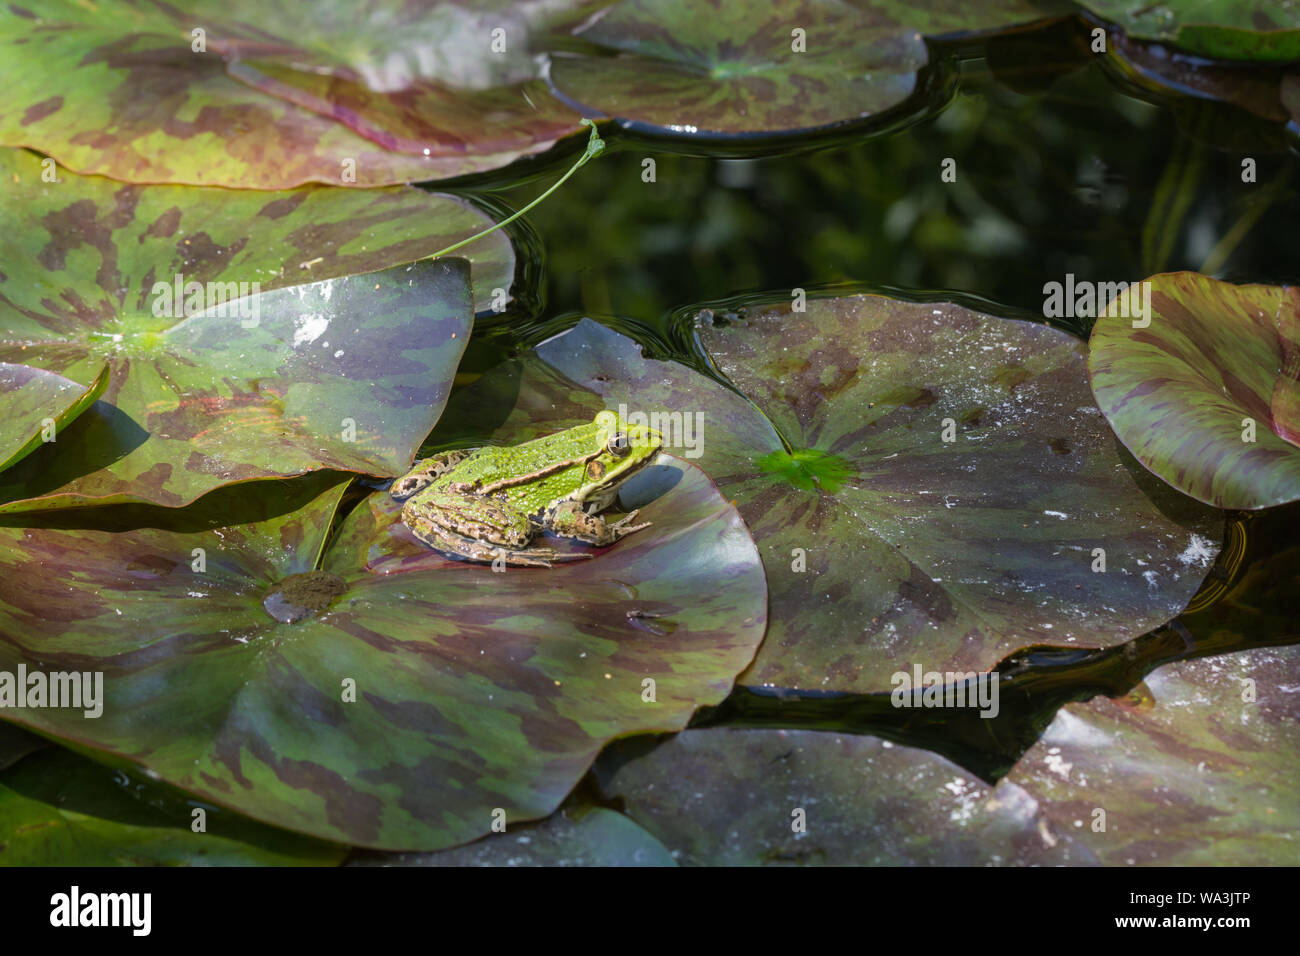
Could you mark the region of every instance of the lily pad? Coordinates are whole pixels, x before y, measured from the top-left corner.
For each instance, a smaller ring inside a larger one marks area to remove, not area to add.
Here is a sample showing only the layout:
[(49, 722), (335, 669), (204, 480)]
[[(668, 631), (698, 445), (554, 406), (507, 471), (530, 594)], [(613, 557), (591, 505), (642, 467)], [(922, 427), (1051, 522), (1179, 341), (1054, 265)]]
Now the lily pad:
[[(259, 282), (263, 291), (320, 280), (378, 271), (431, 256), (493, 225), (493, 219), (462, 198), (411, 187), (351, 191), (313, 187), (267, 192), (171, 186), (134, 187), (65, 171), (23, 150), (0, 149), (0, 172), (9, 200), (0, 211), (0, 247), (7, 267), (0, 279), (0, 332), (10, 324), (13, 310), (75, 322), (91, 322), (112, 311), (150, 313), (152, 284), (182, 274), (186, 281)], [(510, 291), (516, 267), (515, 254), (505, 230), (498, 230), (457, 251), (472, 264), (475, 301), (485, 311), (499, 290)]]
[(0, 470), (8, 468), (38, 448), (45, 441), (57, 441), (57, 435), (62, 429), (96, 401), (109, 382), (106, 366), (88, 387), (51, 372), (29, 366), (0, 362)]
[(929, 59), (922, 35), (947, 35), (1007, 27), (1069, 12), (1063, 4), (1018, 0), (972, 5), (945, 0), (847, 2), (843, 0), (779, 0), (760, 3), (703, 3), (698, 0), (620, 0), (576, 30), (576, 37), (601, 49), (599, 54), (553, 54), (550, 75), (554, 86), (570, 99), (612, 117), (676, 134), (788, 134), (860, 120), (903, 103), (916, 87), (916, 73)]
[(348, 860), (348, 866), (451, 866), (510, 867), (533, 866), (666, 867), (677, 866), (673, 857), (659, 841), (624, 815), (602, 807), (586, 807), (558, 812), (536, 824), (527, 824), (506, 833), (493, 834), (465, 846), (428, 854), (387, 854), (364, 850)]
[[(21, 170), (20, 199), (6, 206), (6, 273), (0, 286), (0, 361), (37, 363), (82, 385), (93, 382), (107, 362), (110, 377), (100, 402), (70, 426), (67, 445), (51, 444), (0, 477), (0, 499), (9, 511), (133, 500), (179, 507), (224, 482), (298, 474), (321, 466), (387, 476), (402, 473), (441, 411), (471, 326), (473, 309), (465, 260), (422, 261), (373, 273), (368, 269), (410, 260), (446, 238), (435, 234), (482, 218), (458, 203), (409, 190), (361, 193), (307, 189), (272, 199), (264, 194), (171, 187), (138, 188), (78, 177), (64, 184), (42, 186), (35, 157), (7, 151), (8, 169)], [(503, 263), (489, 246), (484, 264), (489, 275)], [(421, 226), (411, 218), (423, 213), (439, 218)]]
[(1146, 468), (1187, 495), (1220, 508), (1260, 509), (1300, 499), (1300, 309), (1300, 289), (1261, 285), (1234, 285), (1186, 271), (1151, 277), (1151, 325), (1134, 329), (1132, 319), (1109, 313), (1098, 318), (1090, 340), (1089, 366), (1096, 400), (1118, 437)]
[(650, 749), (642, 739), (616, 744), (595, 765), (600, 786), (606, 797), (622, 799), (627, 814), (669, 848), (683, 865), (725, 866), (750, 865), (1086, 865), (1096, 861), (1089, 851), (1052, 827), (1023, 789), (1003, 784), (992, 788), (941, 756), (871, 737), (800, 731), (712, 729), (687, 731)]
[(1088, 393), (1083, 342), (1047, 326), (983, 315), (954, 305), (910, 303), (875, 296), (809, 301), (805, 314), (777, 306), (740, 317), (705, 312), (698, 329), (704, 348), (734, 389), (674, 362), (644, 359), (634, 341), (586, 319), (517, 363), (504, 365), (455, 395), (431, 441), (451, 445), (534, 437), (551, 419), (584, 420), (600, 408), (625, 406), (628, 413), (671, 415), (668, 451), (692, 457), (738, 507), (761, 550), (768, 579), (771, 615), (766, 641), (742, 683), (871, 692), (890, 689), (892, 675), (919, 663), (929, 670), (983, 671), (1025, 644), (1110, 647), (1166, 622), (1182, 610), (1211, 565), (1222, 529), (1221, 516), (1171, 492), (1123, 455)]
[[(268, 95), (228, 75), (222, 53), (302, 54), (295, 44), (305, 39), (318, 54), (327, 46), (361, 52), (359, 66), (368, 80), (392, 82), (436, 53), (453, 51), (462, 72), (494, 58), (467, 54), (464, 36), (444, 30), (435, 44), (421, 44), (407, 32), (390, 33), (387, 50), (374, 50), (356, 36), (359, 22), (385, 30), (384, 18), (362, 17), (348, 6), (328, 6), (297, 18), (258, 4), (196, 4), (183, 11), (154, 3), (115, 2), (108, 9), (62, 0), (46, 0), (30, 9), (11, 4), (0, 11), (0, 51), (10, 66), (8, 96), (0, 108), (0, 143), (45, 151), (73, 170), (139, 183), (180, 183), (277, 190), (309, 182), (371, 186), (444, 178), (499, 168), (523, 155), (547, 149), (563, 129), (552, 113), (545, 122), (533, 123), (535, 111), (519, 89), (502, 90), (495, 101), (517, 131), (504, 145), (491, 124), (456, 122), (437, 130), (439, 139), (458, 141), (460, 148), (411, 155), (387, 149), (339, 123), (342, 102), (323, 115), (286, 99)], [(466, 31), (480, 19), (462, 8)], [(485, 52), (492, 37), (485, 26), (482, 43)], [(422, 35), (440, 18), (426, 17)], [(192, 30), (205, 30), (201, 43)], [(436, 128), (436, 115), (423, 120)]]
[(1257, 649), (1219, 657), (1173, 663), (1156, 670), (1131, 696), (1118, 700), (1103, 698), (1064, 707), (1036, 745), (1024, 755), (1006, 779), (1031, 794), (1052, 824), (1111, 865), (1294, 865), (1300, 854), (1295, 834), (1299, 831), (1300, 704), (1293, 683), (1300, 660), (1300, 646)]
[(1143, 0), (1078, 0), (1080, 5), (1121, 26), (1129, 36), (1170, 43), (1197, 54), (1221, 59), (1264, 62), (1286, 62), (1300, 59), (1300, 21), (1290, 0), (1164, 0), (1154, 3)]
[(136, 866), (140, 865), (273, 866), (332, 866), (342, 861), (347, 848), (306, 838), (240, 819), (211, 807), (203, 808), (205, 832), (193, 832), (192, 803), (181, 816), (169, 815), (138, 801), (126, 790), (128, 780), (99, 765), (62, 749), (51, 749), (29, 757), (0, 776), (0, 866)]
[(552, 814), (609, 739), (630, 733), (681, 730), (698, 706), (721, 702), (763, 638), (766, 598), (761, 563), (739, 516), (698, 469), (665, 458), (657, 473), (676, 482), (641, 512), (652, 525), (588, 560), (547, 569), (508, 569), (452, 561), (420, 545), (399, 521), (399, 506), (385, 493), (372, 494), (341, 522), (334, 545), (319, 560), (343, 487), (328, 473), (302, 479), (304, 506), (267, 520), (224, 527), (214, 494), (168, 520), (190, 522), (191, 531), (160, 530), (155, 516), (130, 532), (0, 528), (0, 670), (103, 672), (102, 715), (92, 719), (70, 708), (2, 708), (0, 717), (111, 758), (133, 762), (190, 793), (277, 826), (352, 845), (399, 850), (438, 850), (489, 833), (501, 810), (507, 825)]
[(1160, 45), (1134, 41), (1122, 35), (1112, 35), (1109, 39), (1109, 65), (1140, 86), (1160, 92), (1172, 91), (1178, 95), (1225, 101), (1267, 120), (1284, 123), (1289, 116), (1282, 103), (1280, 84), (1284, 78), (1275, 70), (1264, 69), (1259, 66), (1230, 63), (1206, 63), (1203, 59), (1187, 55)]
[(275, 63), (237, 61), (228, 65), (229, 74), (247, 85), (349, 126), (356, 132), (388, 150), (426, 156), (445, 162), (456, 161), (472, 167), (472, 157), (489, 156), (495, 165), (504, 165), (503, 157), (516, 157), (541, 151), (580, 129), (578, 113), (560, 103), (541, 81), (473, 92), (425, 83), (396, 92), (382, 92), (345, 78), (309, 72)]

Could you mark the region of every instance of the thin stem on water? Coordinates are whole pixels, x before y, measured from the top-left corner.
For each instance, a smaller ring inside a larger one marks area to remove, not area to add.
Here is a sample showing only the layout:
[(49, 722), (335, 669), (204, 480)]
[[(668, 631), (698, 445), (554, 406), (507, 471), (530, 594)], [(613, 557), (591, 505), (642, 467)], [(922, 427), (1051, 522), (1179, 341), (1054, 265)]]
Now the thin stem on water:
[(585, 118), (580, 123), (590, 127), (590, 135), (585, 151), (565, 174), (543, 193), (507, 218), (483, 230), (425, 258), (435, 259), (443, 256), (506, 226), (535, 207), (557, 189), (588, 161), (601, 153), (605, 147), (605, 142), (601, 138), (594, 122)]
[(1207, 275), (1213, 275), (1222, 268), (1235, 249), (1270, 207), (1286, 185), (1290, 174), (1289, 169), (1285, 169), (1247, 204), (1245, 211), (1232, 227), (1225, 233), (1201, 265), (1199, 271)]

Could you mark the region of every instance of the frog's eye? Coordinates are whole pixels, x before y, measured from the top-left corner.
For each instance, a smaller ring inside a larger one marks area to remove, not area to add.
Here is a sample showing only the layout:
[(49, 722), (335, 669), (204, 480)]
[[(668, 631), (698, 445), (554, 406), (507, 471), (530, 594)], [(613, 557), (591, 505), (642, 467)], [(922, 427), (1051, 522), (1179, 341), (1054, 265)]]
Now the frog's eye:
[(626, 433), (622, 432), (618, 432), (610, 436), (607, 445), (607, 449), (609, 453), (619, 458), (625, 457), (630, 451), (630, 447)]

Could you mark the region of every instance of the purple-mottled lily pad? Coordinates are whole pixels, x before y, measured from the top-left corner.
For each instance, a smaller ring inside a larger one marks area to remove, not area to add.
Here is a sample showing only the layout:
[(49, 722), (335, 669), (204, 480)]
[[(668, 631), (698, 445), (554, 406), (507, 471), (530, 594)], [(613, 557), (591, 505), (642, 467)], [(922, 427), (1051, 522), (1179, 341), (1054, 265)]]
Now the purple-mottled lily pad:
[(513, 828), (509, 832), (490, 835), (468, 845), (428, 854), (398, 854), (361, 851), (348, 860), (348, 866), (513, 867), (557, 866), (669, 867), (677, 865), (674, 858), (658, 840), (623, 814), (601, 807), (581, 807), (556, 813), (542, 821)]
[(1152, 276), (1150, 326), (1140, 327), (1113, 308), (1097, 320), (1090, 341), (1089, 365), (1095, 397), (1118, 437), (1146, 468), (1185, 494), (1220, 508), (1260, 509), (1300, 499), (1300, 315), (1300, 288), (1259, 285), (1234, 286), (1196, 273), (1184, 272)]
[(49, 371), (29, 366), (0, 362), (0, 470), (10, 467), (47, 441), (54, 442), (64, 427), (94, 403), (108, 385), (108, 370), (105, 366), (88, 387)]
[[(52, 443), (0, 477), (0, 499), (12, 510), (131, 500), (181, 506), (222, 483), (295, 474), (322, 467), (393, 476), (408, 468), (414, 450), (438, 419), (470, 330), (473, 310), (465, 260), (449, 259), (382, 268), (439, 250), (450, 233), (463, 235), (484, 218), (458, 202), (407, 189), (360, 192), (308, 188), (278, 196), (211, 189), (125, 186), (89, 176), (43, 185), (35, 156), (5, 150), (0, 161), (21, 180), (5, 212), (4, 274), (0, 279), (0, 361), (33, 363), (87, 386), (108, 363), (109, 381), (101, 401), (71, 424), (67, 442)], [(509, 258), (497, 244), (483, 247), (485, 272), (498, 281)]]
[(1284, 62), (1300, 60), (1300, 20), (1290, 0), (1163, 0), (1154, 4), (1147, 0), (1077, 0), (1078, 4), (1121, 26), (1130, 37), (1171, 43), (1191, 52), (1220, 59), (1262, 62)]
[(193, 507), (210, 522), (186, 533), (155, 528), (156, 517), (129, 531), (0, 529), (0, 670), (103, 672), (102, 715), (93, 719), (72, 708), (0, 708), (0, 717), (116, 760), (126, 760), (197, 796), (277, 826), (348, 844), (394, 850), (436, 850), (489, 833), (503, 811), (507, 825), (552, 814), (609, 739), (635, 733), (681, 730), (698, 706), (721, 702), (762, 641), (767, 595), (760, 560), (740, 517), (699, 470), (666, 457), (656, 472), (670, 488), (641, 511), (652, 525), (590, 559), (545, 569), (508, 569), (451, 561), (428, 549), (419, 556), (390, 496), (374, 493), (349, 514), (318, 563), (343, 486), (326, 472), (300, 479), (317, 494), (305, 507), (260, 522), (222, 527), (216, 493)]
[(682, 865), (1086, 865), (1096, 861), (1065, 832), (1056, 832), (1024, 791), (1004, 783), (993, 789), (942, 756), (869, 737), (814, 732), (725, 729), (688, 730), (646, 752), (642, 740), (616, 744), (595, 765), (603, 794), (622, 799), (627, 814), (670, 849)]
[(51, 749), (27, 758), (0, 776), (0, 866), (136, 866), (140, 865), (273, 866), (334, 865), (342, 861), (347, 849), (244, 820), (210, 807), (204, 809), (204, 832), (196, 832), (190, 806), (169, 815), (135, 800), (108, 769), (62, 749)]
[(1300, 701), (1293, 684), (1300, 664), (1300, 646), (1255, 649), (1225, 656), (1169, 664), (1152, 673), (1136, 691), (1120, 701), (1104, 698), (1064, 707), (1035, 746), (1024, 755), (1006, 778), (1034, 797), (1042, 814), (1109, 865), (1295, 865), (1300, 856), (1296, 835), (1300, 827)]
[[(186, 282), (259, 282), (263, 291), (354, 274), (374, 272), (431, 256), (492, 226), (493, 219), (463, 199), (407, 186), (353, 192), (312, 186), (268, 192), (173, 186), (127, 186), (97, 177), (71, 174), (22, 150), (0, 149), (0, 180), (5, 182), (8, 199), (0, 213), (0, 249), (5, 267), (0, 273), (0, 332), (11, 324), (14, 311), (34, 322), (58, 322), (66, 327), (99, 322), (110, 312), (152, 313), (152, 284), (182, 274)], [(500, 290), (510, 291), (516, 267), (515, 252), (504, 230), (495, 231), (456, 252), (471, 262), (474, 298), (484, 312)]]
[(903, 103), (916, 87), (916, 73), (929, 60), (922, 34), (936, 36), (1003, 28), (1069, 12), (1063, 4), (1019, 0), (973, 5), (944, 0), (776, 0), (756, 4), (715, 0), (620, 0), (574, 31), (579, 39), (602, 48), (601, 54), (553, 54), (550, 77), (563, 95), (605, 115), (679, 134), (785, 134), (861, 120)]
[(516, 157), (538, 152), (579, 129), (579, 114), (558, 102), (542, 81), (472, 92), (426, 83), (396, 92), (380, 92), (347, 78), (307, 72), (275, 63), (239, 61), (228, 66), (229, 75), (254, 88), (344, 124), (384, 149), (470, 164), (470, 157), (492, 156), (496, 166), (505, 164), (495, 157)]
[[(179, 183), (279, 190), (308, 182), (371, 186), (444, 178), (498, 168), (523, 155), (546, 149), (566, 130), (554, 105), (540, 112), (517, 83), (499, 90), (491, 100), (513, 133), (503, 139), (490, 131), (495, 125), (458, 120), (438, 129), (436, 113), (422, 117), (440, 142), (455, 140), (463, 148), (411, 154), (394, 151), (348, 128), (345, 102), (321, 112), (261, 91), (227, 74), (223, 55), (288, 55), (314, 69), (332, 47), (357, 53), (351, 73), (390, 91), (424, 67), (444, 67), (471, 83), (480, 69), (520, 71), (519, 55), (493, 57), (489, 27), (482, 26), (482, 55), (463, 36), (488, 14), (447, 4), (410, 5), (398, 13), (402, 28), (350, 5), (325, 7), (296, 15), (261, 4), (192, 4), (184, 11), (153, 2), (124, 0), (92, 7), (66, 0), (45, 0), (31, 8), (9, 4), (0, 11), (0, 46), (11, 85), (0, 111), (0, 143), (45, 151), (71, 169), (138, 183)], [(356, 34), (366, 27), (389, 31), (386, 49), (379, 49)], [(440, 15), (445, 13), (460, 23), (457, 30), (440, 29)], [(577, 131), (575, 113), (567, 131)], [(421, 42), (431, 31), (437, 42)]]
[(1201, 58), (1188, 55), (1161, 45), (1136, 41), (1115, 33), (1109, 39), (1109, 64), (1139, 85), (1162, 92), (1171, 91), (1181, 96), (1190, 96), (1224, 101), (1270, 121), (1285, 122), (1289, 117), (1281, 99), (1281, 83), (1283, 76), (1278, 70), (1233, 63), (1207, 63)]
[(556, 416), (576, 422), (605, 407), (666, 416), (671, 452), (692, 456), (738, 506), (761, 550), (768, 578), (771, 614), (766, 641), (742, 682), (869, 692), (889, 689), (891, 676), (920, 662), (927, 670), (987, 670), (1016, 648), (1037, 643), (1085, 647), (1112, 646), (1164, 623), (1181, 611), (1210, 567), (1222, 529), (1220, 515), (1170, 491), (1123, 457), (1089, 393), (1083, 342), (1046, 326), (982, 315), (950, 304), (918, 304), (860, 296), (752, 312), (747, 320), (700, 322), (702, 344), (738, 392), (674, 362), (646, 360), (632, 340), (589, 321), (538, 347), (534, 355), (491, 373), (455, 396), (432, 441), (450, 445), (531, 438)]

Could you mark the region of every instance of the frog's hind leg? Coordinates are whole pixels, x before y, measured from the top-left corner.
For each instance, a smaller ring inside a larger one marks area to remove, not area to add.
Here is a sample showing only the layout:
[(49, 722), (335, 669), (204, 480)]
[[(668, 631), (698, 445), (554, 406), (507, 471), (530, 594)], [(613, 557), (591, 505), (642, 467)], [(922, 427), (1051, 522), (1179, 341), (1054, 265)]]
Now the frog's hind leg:
[(394, 481), (389, 492), (395, 500), (403, 501), (422, 490), (453, 467), (466, 459), (473, 453), (474, 449), (459, 449), (436, 454), (417, 463), (410, 472)]
[(576, 560), (590, 559), (594, 555), (587, 553), (562, 553), (546, 547), (510, 548), (457, 534), (439, 527), (436, 531), (417, 534), (425, 543), (445, 554), (480, 563), (494, 563), (501, 561), (510, 566), (537, 567), (551, 568), (554, 563), (564, 563)]
[(537, 526), (528, 515), (505, 502), (486, 496), (448, 492), (410, 501), (403, 507), (403, 522), (423, 542), (449, 555), (483, 563), (503, 561), (508, 565), (550, 567), (553, 563), (591, 557), (585, 554), (566, 554), (532, 544)]

